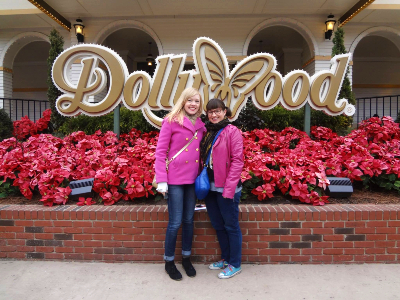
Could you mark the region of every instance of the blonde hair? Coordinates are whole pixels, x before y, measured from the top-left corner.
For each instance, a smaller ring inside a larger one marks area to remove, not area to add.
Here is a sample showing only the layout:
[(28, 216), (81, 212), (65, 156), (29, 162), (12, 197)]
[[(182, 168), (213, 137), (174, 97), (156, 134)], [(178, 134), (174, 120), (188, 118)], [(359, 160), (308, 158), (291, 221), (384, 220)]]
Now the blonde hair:
[(203, 105), (203, 100), (198, 90), (192, 87), (189, 87), (184, 90), (178, 99), (176, 103), (170, 112), (165, 117), (170, 124), (173, 120), (177, 122), (181, 125), (183, 125), (183, 121), (185, 113), (184, 109), (184, 105), (185, 105), (187, 100), (192, 97), (196, 95), (200, 95), (200, 104), (199, 109), (195, 116), (199, 117), (202, 113)]

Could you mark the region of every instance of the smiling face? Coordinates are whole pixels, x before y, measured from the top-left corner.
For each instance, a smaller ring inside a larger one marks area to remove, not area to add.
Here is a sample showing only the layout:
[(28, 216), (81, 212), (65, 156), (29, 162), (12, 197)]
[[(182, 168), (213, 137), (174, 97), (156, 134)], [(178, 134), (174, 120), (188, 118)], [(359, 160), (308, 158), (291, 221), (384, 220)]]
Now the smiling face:
[(227, 111), (226, 109), (219, 108), (215, 108), (217, 109), (214, 109), (207, 111), (207, 115), (210, 122), (214, 124), (218, 123), (224, 119)]
[(197, 94), (196, 95), (189, 97), (186, 101), (184, 105), (184, 109), (187, 115), (194, 115), (197, 113), (198, 113), (200, 106), (200, 96), (201, 95)]

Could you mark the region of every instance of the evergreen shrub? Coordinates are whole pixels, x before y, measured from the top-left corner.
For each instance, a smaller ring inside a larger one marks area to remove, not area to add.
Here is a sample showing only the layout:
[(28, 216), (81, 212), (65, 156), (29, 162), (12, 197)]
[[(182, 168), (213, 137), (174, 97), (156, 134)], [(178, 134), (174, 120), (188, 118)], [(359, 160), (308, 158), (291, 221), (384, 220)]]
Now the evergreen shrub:
[[(114, 111), (106, 115), (94, 117), (82, 114), (78, 116), (74, 117), (67, 118), (64, 124), (57, 130), (66, 135), (70, 134), (76, 131), (82, 131), (89, 135), (94, 134), (97, 130), (101, 130), (101, 132), (113, 131), (114, 127)], [(155, 131), (156, 129), (147, 122), (143, 115), (141, 111), (132, 111), (124, 107), (121, 107), (120, 112), (120, 133), (128, 133), (133, 128), (145, 132)]]
[(55, 28), (50, 33), (49, 37), (50, 43), (49, 58), (48, 56), (47, 63), (48, 67), (47, 72), (47, 80), (48, 88), (47, 95), (51, 110), (51, 122), (56, 130), (63, 124), (67, 117), (62, 116), (57, 110), (55, 106), (56, 99), (62, 94), (54, 84), (52, 80), (52, 67), (55, 60), (58, 56), (63, 50), (64, 42), (63, 38)]
[(13, 124), (9, 116), (4, 109), (0, 109), (0, 141), (12, 137), (13, 129)]
[(257, 107), (256, 108), (252, 102), (251, 98), (248, 98), (248, 99), (245, 106), (241, 111), (237, 119), (232, 123), (243, 131), (250, 131), (256, 129), (260, 129), (265, 128), (265, 124), (261, 117), (260, 116), (260, 111)]
[(286, 109), (279, 105), (276, 106), (276, 107), (270, 110), (264, 111), (260, 111), (259, 115), (264, 122), (265, 123), (265, 127), (271, 130), (276, 131), (281, 131), (288, 127), (292, 127), (300, 130), (304, 130), (304, 107), (300, 109), (292, 111)]
[[(316, 111), (312, 110), (311, 117), (311, 126), (321, 126), (329, 128), (340, 135), (344, 135), (350, 132), (350, 128), (353, 122), (353, 118), (345, 115), (334, 116), (329, 116), (324, 113), (320, 111)], [(343, 28), (338, 28), (334, 33), (332, 53), (332, 57), (336, 55), (347, 53), (344, 43), (344, 32)], [(338, 99), (347, 99), (349, 103), (355, 105), (356, 102), (354, 94), (353, 94), (350, 81), (348, 77), (348, 70), (346, 70), (346, 74), (341, 87), (339, 94)]]

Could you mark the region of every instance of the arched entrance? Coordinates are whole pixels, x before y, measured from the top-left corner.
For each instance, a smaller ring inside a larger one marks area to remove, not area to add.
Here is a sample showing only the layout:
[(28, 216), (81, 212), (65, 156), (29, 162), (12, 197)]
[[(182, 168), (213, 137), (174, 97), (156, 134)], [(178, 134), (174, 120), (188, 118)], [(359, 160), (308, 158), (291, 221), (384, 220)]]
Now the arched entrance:
[[(0, 83), (2, 87), (0, 90), (0, 98), (26, 99), (24, 100), (5, 100), (0, 104), (11, 116), (13, 120), (20, 118), (25, 115), (27, 115), (34, 120), (41, 117), (41, 113), (47, 106), (43, 101), (47, 101), (47, 60), (50, 47), (49, 41), (47, 36), (41, 33), (35, 32), (27, 32), (16, 36), (10, 40), (4, 48), (0, 55)], [(41, 102), (32, 100), (43, 100)]]
[(390, 28), (385, 27), (366, 30), (353, 43), (350, 49), (353, 53), (353, 63), (352, 72), (353, 90), (357, 98), (359, 99), (357, 105), (360, 116), (358, 122), (375, 114), (382, 116), (391, 116), (396, 119), (398, 113), (400, 98), (400, 67), (400, 33)]
[[(303, 69), (311, 75), (315, 74), (315, 62), (314, 57), (319, 54), (319, 50), (318, 45), (314, 37), (308, 28), (301, 23), (293, 19), (285, 18), (275, 18), (264, 21), (253, 29), (249, 35), (243, 47), (243, 54), (248, 55), (259, 52), (266, 52), (274, 55), (277, 61), (277, 65), (276, 69), (284, 76), (294, 70)], [(309, 132), (310, 126), (310, 106), (306, 105), (299, 115), (298, 113), (296, 118), (303, 117), (304, 126), (304, 130)], [(270, 112), (274, 114), (276, 110), (278, 114), (281, 107), (277, 106), (275, 110)], [(266, 93), (269, 93), (267, 88)]]
[(44, 41), (36, 41), (28, 44), (19, 51), (14, 60), (13, 69), (13, 89), (12, 98), (24, 99), (43, 100), (47, 100), (47, 60), (50, 48), (50, 44)]
[[(113, 50), (119, 54), (126, 64), (128, 69), (129, 73), (139, 70), (145, 71), (152, 75), (155, 69), (155, 62), (150, 65), (146, 61), (150, 53), (154, 60), (158, 56), (162, 54), (162, 48), (161, 43), (156, 34), (147, 26), (142, 23), (135, 21), (117, 21), (110, 24), (100, 31), (94, 40), (94, 43), (105, 46)], [(77, 82), (82, 66), (78, 60), (77, 62), (72, 65), (71, 75), (72, 74), (71, 82)], [(94, 96), (89, 97), (88, 102), (99, 102), (104, 98), (108, 90), (108, 83), (102, 92)]]
[[(302, 69), (306, 62), (319, 53), (318, 45), (308, 28), (296, 20), (288, 18), (274, 18), (265, 21), (255, 27), (248, 36), (244, 44), (243, 51), (244, 56), (259, 52), (267, 52), (273, 54), (277, 59), (278, 64), (277, 69), (283, 76), (294, 69)], [(315, 70), (306, 70), (312, 75)]]
[(310, 59), (311, 56), (310, 51), (303, 37), (295, 30), (291, 28), (283, 26), (273, 26), (262, 30), (254, 36), (249, 45), (247, 56), (259, 52), (266, 52), (275, 56), (277, 60), (277, 70), (284, 76), (289, 72), (296, 69), (301, 69), (305, 62)]
[(133, 28), (123, 28), (111, 33), (101, 44), (110, 48), (115, 51), (120, 55), (127, 65), (128, 71), (131, 72), (139, 70), (145, 71), (152, 75), (155, 69), (155, 64), (148, 65), (146, 59), (150, 53), (154, 60), (159, 54), (156, 42), (149, 34), (139, 29)]
[(117, 21), (111, 23), (105, 27), (98, 33), (93, 42), (96, 44), (103, 44), (106, 39), (113, 33), (121, 29), (129, 28), (133, 29), (137, 29), (144, 32), (152, 38), (155, 42), (156, 48), (159, 54), (159, 55), (163, 55), (163, 49), (162, 44), (160, 40), (154, 31), (148, 26), (138, 21), (132, 20), (123, 20)]

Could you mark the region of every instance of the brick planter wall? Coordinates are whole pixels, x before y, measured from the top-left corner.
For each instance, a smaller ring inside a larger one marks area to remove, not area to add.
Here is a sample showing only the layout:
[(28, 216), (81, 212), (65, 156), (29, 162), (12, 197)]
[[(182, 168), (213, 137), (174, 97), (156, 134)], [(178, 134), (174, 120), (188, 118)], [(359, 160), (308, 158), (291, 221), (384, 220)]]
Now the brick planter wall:
[[(304, 205), (240, 205), (240, 223), (243, 234), (243, 263), (361, 263), (365, 262), (398, 263), (400, 256), (400, 205), (329, 205), (322, 207), (315, 207)], [(35, 205), (0, 205), (0, 259), (39, 259), (60, 260), (162, 262), (163, 248), (168, 216), (166, 206), (93, 206), (83, 207), (68, 205), (49, 208)], [(219, 248), (215, 233), (211, 226), (206, 211), (195, 212), (195, 226), (193, 248), (193, 259), (199, 262), (213, 261), (219, 259)], [(178, 249), (176, 259), (181, 260)], [(182, 245), (178, 239), (178, 248)]]

